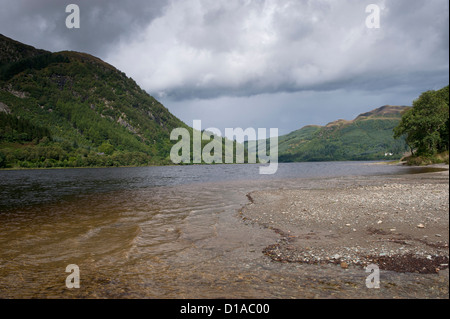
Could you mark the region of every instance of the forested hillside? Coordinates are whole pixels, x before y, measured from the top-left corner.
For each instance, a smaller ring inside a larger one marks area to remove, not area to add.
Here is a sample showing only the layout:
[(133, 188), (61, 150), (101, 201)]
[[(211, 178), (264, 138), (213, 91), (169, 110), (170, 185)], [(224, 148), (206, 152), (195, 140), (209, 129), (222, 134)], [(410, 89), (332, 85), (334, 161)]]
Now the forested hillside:
[(325, 126), (307, 126), (302, 128), (287, 135), (280, 137), (279, 142), (279, 162), (318, 161), (372, 160), (389, 159), (400, 159), (408, 149), (406, 144), (404, 138), (394, 139), (393, 129), (397, 126), (401, 118), (401, 114), (409, 107), (397, 106), (387, 106), (387, 105), (360, 115), (355, 120), (338, 120), (330, 123)]
[(169, 156), (172, 143), (169, 137), (173, 127), (189, 127), (175, 117), (159, 102), (140, 88), (133, 80), (120, 71), (99, 59), (88, 54), (69, 51), (54, 53), (36, 49), (0, 35), (0, 167), (61, 167), (170, 164)]

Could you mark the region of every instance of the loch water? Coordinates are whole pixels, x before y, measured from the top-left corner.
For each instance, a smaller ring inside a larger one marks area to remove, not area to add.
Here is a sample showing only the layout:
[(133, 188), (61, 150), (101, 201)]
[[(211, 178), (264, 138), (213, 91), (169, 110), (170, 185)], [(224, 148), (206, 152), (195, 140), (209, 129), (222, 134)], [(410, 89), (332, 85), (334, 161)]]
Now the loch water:
[[(333, 296), (355, 298), (400, 296), (409, 292), (401, 289), (377, 292), (368, 290), (363, 283), (367, 275), (362, 269), (349, 269), (345, 271), (334, 265), (319, 265), (283, 264), (274, 262), (262, 253), (263, 248), (279, 240), (279, 236), (272, 231), (244, 221), (239, 215), (240, 208), (248, 203), (247, 194), (252, 191), (293, 187), (319, 187), (322, 182), (343, 177), (398, 175), (426, 172), (425, 168), (413, 168), (396, 165), (382, 165), (371, 162), (322, 162), (318, 163), (280, 163), (276, 175), (259, 175), (259, 164), (170, 166), (160, 167), (61, 169), (39, 170), (0, 170), (0, 298), (328, 298)], [(80, 289), (66, 288), (66, 267), (71, 263), (80, 268)], [(387, 274), (392, 282), (415, 282), (412, 274)]]

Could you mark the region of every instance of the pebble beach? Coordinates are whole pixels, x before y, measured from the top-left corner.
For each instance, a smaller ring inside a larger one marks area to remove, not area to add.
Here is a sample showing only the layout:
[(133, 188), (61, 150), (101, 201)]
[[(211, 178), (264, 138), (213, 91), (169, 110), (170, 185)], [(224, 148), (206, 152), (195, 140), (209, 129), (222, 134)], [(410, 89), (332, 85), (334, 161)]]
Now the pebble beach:
[[(448, 169), (440, 172), (393, 176), (369, 176), (325, 179), (318, 183), (312, 183), (276, 190), (251, 192), (247, 195), (249, 202), (240, 212), (241, 217), (245, 222), (255, 224), (272, 230), (279, 235), (279, 240), (266, 247), (262, 252), (276, 262), (308, 264), (335, 264), (345, 269), (349, 267), (365, 267), (370, 264), (375, 264), (382, 270), (428, 274), (440, 274), (448, 279), (449, 238), (449, 176)], [(444, 169), (449, 167), (441, 165)]]

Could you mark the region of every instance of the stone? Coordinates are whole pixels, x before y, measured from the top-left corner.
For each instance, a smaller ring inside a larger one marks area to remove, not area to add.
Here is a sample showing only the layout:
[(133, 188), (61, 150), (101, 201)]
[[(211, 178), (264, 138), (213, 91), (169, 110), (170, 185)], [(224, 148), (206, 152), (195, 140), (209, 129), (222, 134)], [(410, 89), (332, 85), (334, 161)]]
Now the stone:
[(348, 268), (348, 264), (345, 262), (341, 262), (340, 266), (341, 266), (342, 269), (347, 269)]

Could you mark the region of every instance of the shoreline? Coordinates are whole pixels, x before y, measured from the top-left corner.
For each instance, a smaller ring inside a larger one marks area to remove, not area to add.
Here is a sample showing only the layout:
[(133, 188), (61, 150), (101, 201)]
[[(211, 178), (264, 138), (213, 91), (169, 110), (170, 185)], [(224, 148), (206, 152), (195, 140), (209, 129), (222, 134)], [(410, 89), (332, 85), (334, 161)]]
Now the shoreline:
[[(226, 165), (247, 165), (245, 164), (254, 165), (256, 164), (261, 165), (258, 163), (213, 163), (211, 164), (163, 164), (159, 165), (155, 164), (151, 165), (140, 165), (136, 166), (132, 165), (110, 166), (88, 166), (66, 167), (36, 167), (32, 168), (26, 167), (4, 167), (0, 168), (0, 171), (12, 171), (35, 170), (57, 170), (80, 169), (87, 169), (110, 168), (134, 168), (157, 167), (174, 167), (193, 166), (197, 166)], [(402, 166), (406, 166), (412, 168), (435, 168), (445, 170), (449, 170), (449, 164), (440, 164), (418, 165), (405, 165), (406, 162), (394, 161), (363, 161), (331, 161), (330, 163), (337, 162), (335, 163), (343, 162), (356, 163), (360, 162), (361, 164), (368, 165), (385, 165)], [(287, 164), (310, 163), (323, 163), (321, 162), (280, 162), (277, 164)]]
[(249, 202), (240, 210), (239, 215), (244, 222), (258, 225), (264, 228), (270, 229), (279, 235), (279, 240), (266, 248), (261, 252), (276, 262), (307, 264), (335, 264), (344, 269), (351, 267), (365, 267), (370, 264), (376, 264), (382, 270), (428, 274), (447, 273), (448, 281), (449, 237), (449, 178), (448, 165), (437, 164), (432, 167), (448, 169), (440, 172), (389, 176), (357, 176), (350, 178), (335, 178), (324, 180), (322, 185), (307, 189), (290, 186), (284, 189), (251, 192), (247, 195)]

